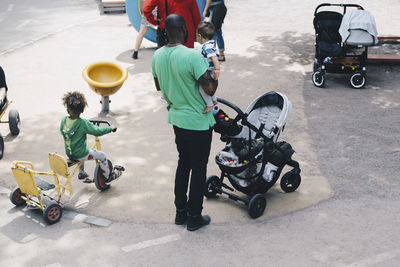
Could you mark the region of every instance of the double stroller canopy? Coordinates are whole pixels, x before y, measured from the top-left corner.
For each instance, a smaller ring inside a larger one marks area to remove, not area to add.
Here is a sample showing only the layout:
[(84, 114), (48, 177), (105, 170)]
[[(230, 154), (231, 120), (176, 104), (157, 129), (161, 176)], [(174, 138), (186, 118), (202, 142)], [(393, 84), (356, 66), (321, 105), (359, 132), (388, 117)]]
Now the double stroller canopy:
[(377, 32), (376, 25), (374, 18), (370, 12), (361, 9), (357, 9), (346, 12), (343, 17), (339, 30), (342, 40), (345, 44), (356, 46), (360, 45), (365, 46), (370, 46), (378, 44)]

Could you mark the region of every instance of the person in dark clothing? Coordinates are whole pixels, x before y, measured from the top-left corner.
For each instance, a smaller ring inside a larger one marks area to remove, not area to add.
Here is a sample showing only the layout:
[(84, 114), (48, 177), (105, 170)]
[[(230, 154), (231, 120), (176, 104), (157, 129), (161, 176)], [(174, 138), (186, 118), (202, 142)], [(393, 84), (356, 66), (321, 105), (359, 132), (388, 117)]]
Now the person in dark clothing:
[(213, 38), (216, 42), (219, 50), (220, 58), (219, 56), (219, 61), (225, 61), (225, 55), (224, 53), (225, 49), (225, 45), (222, 33), (222, 25), (227, 12), (227, 9), (224, 3), (224, 0), (207, 0), (204, 11), (203, 12), (203, 16), (204, 18), (209, 17), (211, 22), (214, 24), (215, 30), (214, 38)]

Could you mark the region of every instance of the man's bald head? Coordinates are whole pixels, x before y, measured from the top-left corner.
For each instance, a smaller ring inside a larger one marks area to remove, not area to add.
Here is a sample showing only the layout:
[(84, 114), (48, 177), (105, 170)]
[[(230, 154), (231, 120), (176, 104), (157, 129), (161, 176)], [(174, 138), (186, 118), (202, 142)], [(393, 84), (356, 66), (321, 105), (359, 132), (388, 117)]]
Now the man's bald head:
[(176, 43), (178, 42), (183, 43), (187, 42), (185, 40), (187, 34), (187, 30), (186, 25), (184, 18), (181, 15), (177, 14), (169, 14), (165, 20), (165, 28), (169, 39), (169, 43)]

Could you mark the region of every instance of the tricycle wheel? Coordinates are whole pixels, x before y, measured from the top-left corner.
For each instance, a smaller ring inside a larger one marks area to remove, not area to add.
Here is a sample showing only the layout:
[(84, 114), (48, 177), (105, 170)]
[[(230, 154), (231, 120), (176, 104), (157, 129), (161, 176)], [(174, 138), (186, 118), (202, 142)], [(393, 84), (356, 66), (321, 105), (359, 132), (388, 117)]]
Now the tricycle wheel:
[(294, 170), (290, 170), (292, 171), (287, 172), (281, 179), (280, 185), (283, 191), (287, 192), (288, 193), (295, 191), (299, 186), (301, 182), (301, 178), (300, 174), (296, 174)]
[(18, 186), (10, 193), (10, 201), (16, 206), (20, 206), (25, 204), (27, 202), (21, 197), (23, 194)]
[(217, 193), (216, 188), (220, 183), (219, 177), (214, 175), (207, 178), (205, 184), (205, 193), (204, 193), (207, 198), (213, 198), (215, 197)]
[(260, 217), (263, 213), (266, 207), (266, 200), (264, 195), (260, 194), (255, 194), (250, 200), (248, 206), (248, 212), (251, 217), (255, 219), (256, 218)]
[[(107, 184), (107, 180), (104, 176), (99, 164), (97, 164), (95, 169), (94, 176), (94, 180), (96, 188), (101, 191), (107, 190), (110, 186), (111, 185)], [(113, 167), (113, 166), (110, 160), (108, 160), (108, 165), (110, 170), (110, 174), (112, 173)]]
[(0, 135), (0, 159), (4, 158), (3, 157), (4, 151), (4, 140), (1, 134)]
[(20, 132), (20, 119), (19, 114), (17, 110), (10, 110), (9, 115), (9, 126), (11, 134), (15, 136), (19, 134)]
[(49, 224), (53, 224), (59, 221), (62, 216), (62, 208), (59, 204), (55, 203), (53, 203), (46, 207), (43, 213), (43, 217), (45, 221)]

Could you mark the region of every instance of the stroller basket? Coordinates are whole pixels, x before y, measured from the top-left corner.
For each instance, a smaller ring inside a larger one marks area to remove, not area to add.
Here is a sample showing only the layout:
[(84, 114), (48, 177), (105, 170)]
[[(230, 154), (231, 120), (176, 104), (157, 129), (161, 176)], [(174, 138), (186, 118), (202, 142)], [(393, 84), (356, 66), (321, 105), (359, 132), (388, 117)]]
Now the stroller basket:
[(222, 156), (221, 158), (221, 153), (216, 156), (215, 160), (221, 171), (226, 173), (235, 174), (242, 172), (254, 161), (252, 159), (251, 161), (244, 163), (239, 163), (238, 161), (231, 158), (229, 156), (224, 158)]

